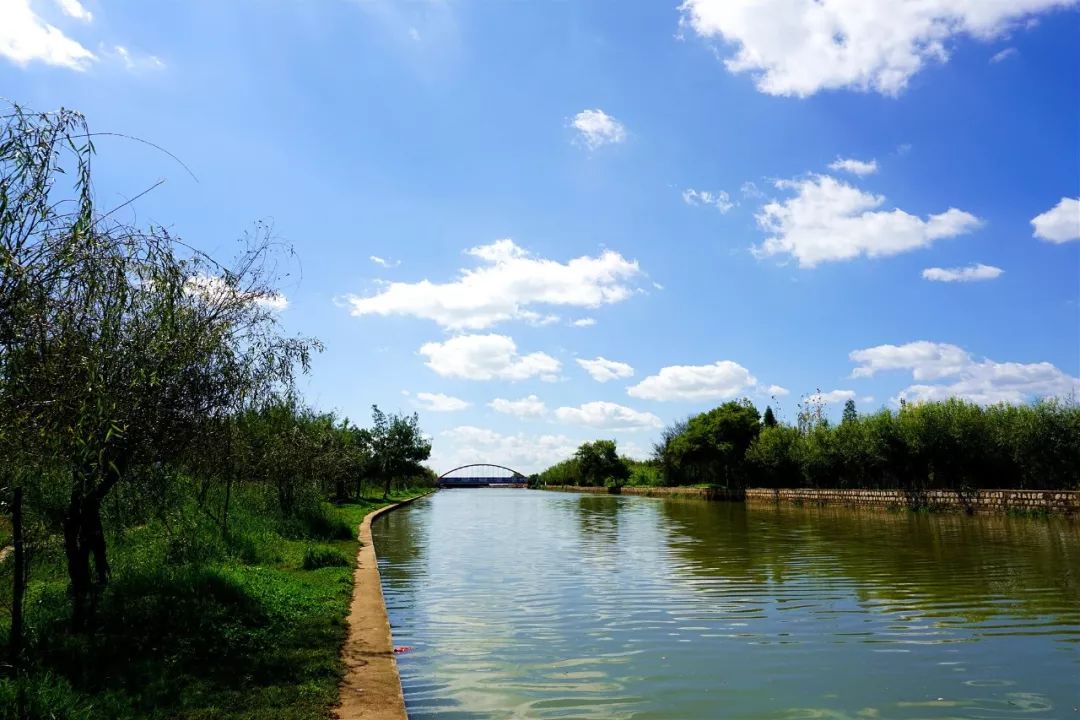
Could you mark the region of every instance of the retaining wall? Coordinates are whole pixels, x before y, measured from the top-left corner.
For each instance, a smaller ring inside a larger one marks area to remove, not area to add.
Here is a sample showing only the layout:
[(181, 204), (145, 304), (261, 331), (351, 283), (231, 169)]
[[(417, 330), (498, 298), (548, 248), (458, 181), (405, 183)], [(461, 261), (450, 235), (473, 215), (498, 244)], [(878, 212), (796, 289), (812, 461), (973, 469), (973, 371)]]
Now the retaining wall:
[(897, 490), (837, 489), (779, 489), (751, 488), (746, 490), (745, 499), (747, 503), (781, 503), (811, 505), (839, 505), (853, 507), (906, 507), (919, 506), (937, 510), (960, 510), (974, 512), (1006, 512), (1010, 511), (1045, 512), (1070, 515), (1080, 512), (1080, 491), (988, 490), (966, 493), (948, 490), (930, 490), (916, 496)]
[[(892, 508), (925, 507), (935, 510), (951, 510), (973, 512), (1043, 512), (1068, 515), (1080, 514), (1080, 491), (984, 490), (968, 493), (945, 490), (933, 490), (914, 496), (899, 490), (841, 489), (783, 489), (749, 488), (741, 498), (720, 489), (683, 487), (622, 487), (620, 494), (656, 497), (693, 497), (710, 500), (744, 500), (752, 504), (837, 505), (851, 507), (877, 507)], [(565, 486), (549, 486), (545, 489), (577, 492), (608, 493), (605, 487)]]

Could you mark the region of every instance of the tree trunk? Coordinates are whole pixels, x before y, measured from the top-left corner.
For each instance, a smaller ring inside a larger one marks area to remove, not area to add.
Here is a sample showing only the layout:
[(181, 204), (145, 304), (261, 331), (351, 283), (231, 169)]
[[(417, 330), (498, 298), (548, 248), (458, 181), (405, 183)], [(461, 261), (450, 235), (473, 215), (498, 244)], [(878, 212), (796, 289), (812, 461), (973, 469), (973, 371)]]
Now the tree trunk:
[(222, 531), (223, 535), (227, 540), (228, 536), (228, 518), (231, 496), (232, 474), (230, 469), (229, 475), (226, 479), (226, 484), (222, 520)]
[[(67, 562), (72, 602), (72, 626), (77, 633), (85, 630), (91, 613), (96, 604), (97, 593), (109, 582), (110, 570), (107, 558), (107, 550), (100, 513), (100, 501), (93, 497), (86, 497), (76, 489), (73, 493), (63, 524), (65, 553)], [(92, 555), (97, 583), (92, 576), (90, 561)], [(91, 599), (95, 601), (93, 605), (88, 604)]]
[(13, 492), (12, 509), (12, 527), (14, 548), (13, 553), (13, 593), (11, 610), (10, 651), (10, 662), (18, 678), (21, 668), (23, 641), (23, 605), (26, 578), (23, 531), (22, 496), (22, 487), (16, 487)]

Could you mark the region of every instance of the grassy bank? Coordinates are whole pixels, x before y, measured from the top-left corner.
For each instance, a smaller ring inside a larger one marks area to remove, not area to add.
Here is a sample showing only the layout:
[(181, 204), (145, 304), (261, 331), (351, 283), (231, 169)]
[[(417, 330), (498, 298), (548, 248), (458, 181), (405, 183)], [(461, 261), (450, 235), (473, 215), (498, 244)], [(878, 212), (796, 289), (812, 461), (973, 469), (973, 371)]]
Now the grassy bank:
[[(220, 719), (277, 719), (326, 718), (335, 701), (342, 670), (339, 655), (352, 588), (353, 561), (357, 551), (356, 528), (366, 513), (388, 503), (378, 500), (332, 506), (327, 503), (301, 517), (286, 519), (268, 511), (264, 494), (254, 489), (239, 491), (228, 536), (190, 505), (162, 520), (115, 534), (110, 540), (115, 575), (98, 600), (90, 631), (79, 636), (70, 632), (70, 604), (62, 552), (57, 543), (48, 543), (35, 565), (27, 597), (28, 665), (22, 685), (26, 718), (86, 720), (135, 718)], [(19, 681), (0, 679), (0, 719), (19, 719)], [(390, 500), (407, 499), (427, 490), (396, 490)]]

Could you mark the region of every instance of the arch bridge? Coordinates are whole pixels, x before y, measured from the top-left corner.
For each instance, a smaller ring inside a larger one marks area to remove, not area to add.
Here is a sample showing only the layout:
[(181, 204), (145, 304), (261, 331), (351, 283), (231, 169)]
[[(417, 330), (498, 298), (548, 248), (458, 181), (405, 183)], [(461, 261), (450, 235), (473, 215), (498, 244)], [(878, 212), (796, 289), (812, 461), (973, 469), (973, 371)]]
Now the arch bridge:
[(525, 487), (528, 479), (525, 475), (509, 467), (488, 463), (475, 463), (458, 467), (444, 473), (438, 478), (437, 485), (441, 488), (514, 487)]

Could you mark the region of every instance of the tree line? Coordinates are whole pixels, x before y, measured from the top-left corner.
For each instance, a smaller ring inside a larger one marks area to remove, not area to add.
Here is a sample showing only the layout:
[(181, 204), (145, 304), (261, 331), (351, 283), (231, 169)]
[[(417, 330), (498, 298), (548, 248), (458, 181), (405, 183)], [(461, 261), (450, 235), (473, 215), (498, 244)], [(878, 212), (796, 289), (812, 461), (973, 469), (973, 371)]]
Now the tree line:
[(369, 427), (306, 407), (295, 385), (322, 346), (315, 338), (286, 335), (277, 319), (277, 263), (283, 251), (264, 224), (242, 239), (236, 259), (226, 264), (208, 256), (161, 227), (139, 228), (118, 221), (120, 208), (99, 209), (92, 186), (95, 135), (76, 111), (35, 114), (13, 105), (0, 118), (0, 498), (8, 527), (0, 527), (15, 552), (10, 586), (2, 593), (11, 617), (7, 629), (12, 669), (23, 664), (23, 598), (34, 563), (61, 562), (67, 577), (71, 627), (76, 633), (93, 632), (94, 611), (112, 574), (108, 539), (129, 528), (151, 526), (164, 533), (179, 532), (170, 520), (180, 508), (211, 524), (220, 538), (228, 538), (237, 497), (281, 526), (301, 527), (325, 520), (327, 499), (342, 501), (376, 493), (387, 496), (398, 483), (434, 483), (430, 471), (421, 465), (431, 452), (416, 415), (388, 415), (375, 406)]
[(959, 399), (919, 403), (902, 402), (897, 409), (884, 408), (869, 414), (859, 414), (852, 400), (846, 402), (840, 423), (831, 423), (825, 413), (824, 404), (811, 397), (801, 402), (794, 424), (780, 422), (770, 405), (763, 414), (747, 399), (732, 401), (666, 427), (649, 460), (642, 461), (619, 457), (614, 440), (584, 443), (574, 456), (534, 476), (533, 485), (706, 485), (724, 488), (736, 496), (749, 487), (898, 489), (917, 497), (927, 490), (942, 489), (970, 492), (980, 489), (1080, 489), (1080, 406), (1070, 400), (1044, 399), (1026, 405), (998, 404), (985, 406)]

